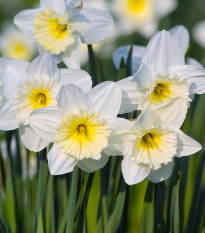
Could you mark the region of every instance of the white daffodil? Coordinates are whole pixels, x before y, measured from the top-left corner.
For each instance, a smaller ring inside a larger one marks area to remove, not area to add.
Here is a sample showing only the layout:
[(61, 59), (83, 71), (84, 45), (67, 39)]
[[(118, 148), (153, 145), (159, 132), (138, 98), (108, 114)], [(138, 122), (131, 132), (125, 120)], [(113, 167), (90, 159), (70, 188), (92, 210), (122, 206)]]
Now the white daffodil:
[[(189, 44), (190, 37), (189, 34), (188, 30), (182, 25), (177, 25), (169, 30), (169, 31), (171, 35), (176, 37), (176, 38), (180, 44), (181, 47), (184, 52), (184, 54), (186, 54)], [(132, 74), (134, 74), (139, 68), (141, 64), (141, 61), (145, 51), (146, 47), (144, 46), (134, 45), (133, 48), (131, 60)], [(131, 48), (130, 44), (125, 46), (122, 46), (117, 48), (113, 53), (112, 58), (116, 69), (119, 70), (121, 61), (123, 57), (125, 64), (127, 63), (128, 55)]]
[(205, 20), (202, 21), (196, 24), (194, 28), (193, 29), (192, 33), (193, 37), (198, 44), (205, 49)]
[(33, 57), (36, 50), (34, 41), (26, 34), (21, 31), (17, 28), (12, 25), (13, 24), (8, 24), (8, 23), (4, 25), (4, 29), (0, 35), (0, 53), (5, 57), (10, 57), (16, 59), (20, 59), (30, 61)]
[(80, 68), (80, 56), (81, 42), (88, 44), (98, 43), (107, 37), (107, 35), (111, 32), (113, 19), (110, 14), (100, 10), (89, 8), (75, 8), (73, 2), (70, 0), (40, 0), (40, 9), (30, 10), (25, 10), (16, 15), (13, 22), (22, 30), (26, 32), (31, 33), (42, 49), (51, 53), (56, 56), (58, 60), (62, 58), (62, 59), (69, 68)]
[(193, 139), (186, 135), (182, 131), (175, 127), (175, 121), (173, 117), (167, 125), (167, 118), (161, 119), (152, 112), (146, 112), (145, 114), (141, 114), (135, 122), (128, 122), (123, 126), (116, 128), (112, 133), (116, 135), (117, 139), (113, 137), (109, 143), (114, 147), (120, 148), (124, 156), (122, 162), (122, 173), (126, 183), (130, 185), (138, 183), (145, 179), (146, 177), (151, 181), (155, 183), (165, 180), (172, 174), (173, 162), (174, 157), (178, 157), (187, 156), (195, 153), (201, 149), (201, 145)]
[(56, 106), (57, 102), (56, 98), (61, 86), (61, 85), (72, 84), (79, 85), (86, 93), (91, 87), (92, 83), (91, 78), (86, 72), (79, 70), (58, 69), (54, 59), (49, 53), (44, 53), (36, 58), (36, 59), (29, 64), (27, 61), (11, 59), (6, 66), (2, 75), (2, 85), (7, 100), (0, 106), (0, 130), (11, 130), (19, 128), (20, 137), (27, 148), (32, 151), (40, 151), (49, 144), (49, 139), (44, 139), (33, 131), (30, 126), (30, 115), (33, 110), (44, 107), (51, 106)]
[[(132, 76), (118, 82), (123, 90), (122, 106), (120, 112), (122, 113), (132, 111), (138, 109), (143, 113), (148, 110), (154, 111), (159, 115), (163, 114), (168, 115), (177, 113), (178, 115), (177, 119), (184, 119), (190, 102), (192, 94), (201, 94), (205, 92), (205, 70), (191, 65), (185, 65), (184, 52), (176, 38), (166, 31), (160, 31), (150, 41), (144, 53), (139, 70)], [(157, 109), (162, 106), (164, 108)]]
[(121, 90), (117, 83), (110, 82), (105, 82), (98, 85), (89, 91), (87, 95), (82, 92), (78, 87), (71, 85), (61, 87), (58, 98), (58, 109), (55, 107), (50, 107), (38, 109), (32, 112), (30, 123), (34, 131), (46, 139), (48, 139), (54, 142), (54, 144), (48, 155), (48, 163), (51, 174), (56, 175), (67, 173), (72, 171), (75, 165), (87, 172), (92, 172), (103, 167), (108, 162), (108, 156), (104, 153), (108, 147), (108, 141), (110, 140), (112, 129), (122, 124), (125, 120), (121, 118), (117, 118), (121, 102)]
[(171, 12), (176, 8), (177, 4), (176, 0), (113, 0), (112, 8), (117, 20), (117, 24), (119, 33), (123, 34), (123, 35), (132, 33), (136, 32), (136, 31), (145, 36), (148, 37), (152, 36), (157, 30), (159, 20)]

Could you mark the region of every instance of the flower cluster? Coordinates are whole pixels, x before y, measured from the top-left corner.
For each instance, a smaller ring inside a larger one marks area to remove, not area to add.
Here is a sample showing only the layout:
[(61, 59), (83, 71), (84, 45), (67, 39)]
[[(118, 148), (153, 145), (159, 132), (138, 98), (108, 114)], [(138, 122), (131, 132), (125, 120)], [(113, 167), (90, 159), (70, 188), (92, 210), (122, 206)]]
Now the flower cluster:
[[(104, 167), (110, 156), (122, 155), (122, 174), (127, 184), (135, 184), (146, 178), (153, 182), (159, 182), (169, 177), (172, 171), (174, 157), (186, 156), (195, 153), (201, 149), (201, 145), (193, 139), (183, 133), (180, 129), (185, 119), (188, 108), (195, 94), (203, 94), (205, 90), (205, 70), (197, 63), (190, 59), (185, 64), (185, 54), (187, 50), (190, 36), (184, 27), (178, 26), (168, 31), (163, 30), (155, 34), (146, 47), (133, 46), (132, 69), (133, 75), (117, 82), (108, 81), (103, 82), (92, 88), (92, 79), (88, 73), (80, 69), (80, 53), (81, 43), (92, 44), (103, 40), (110, 33), (112, 25), (112, 17), (106, 12), (90, 8), (84, 8), (82, 4), (76, 7), (72, 0), (41, 0), (40, 8), (35, 10), (25, 10), (15, 16), (14, 21), (19, 28), (32, 35), (38, 46), (40, 55), (30, 63), (24, 60), (1, 58), (0, 67), (2, 101), (0, 108), (0, 130), (11, 130), (18, 129), (22, 142), (29, 150), (37, 152), (52, 145), (47, 157), (50, 172), (54, 175), (58, 175), (70, 172), (77, 166), (87, 172), (93, 172)], [(113, 55), (114, 64), (119, 69), (122, 56), (126, 60), (130, 46), (117, 49)], [(137, 110), (141, 112), (137, 119), (125, 119), (117, 115), (132, 112)], [(57, 62), (64, 61), (69, 68), (58, 68)], [(129, 2), (134, 5), (134, 0)]]

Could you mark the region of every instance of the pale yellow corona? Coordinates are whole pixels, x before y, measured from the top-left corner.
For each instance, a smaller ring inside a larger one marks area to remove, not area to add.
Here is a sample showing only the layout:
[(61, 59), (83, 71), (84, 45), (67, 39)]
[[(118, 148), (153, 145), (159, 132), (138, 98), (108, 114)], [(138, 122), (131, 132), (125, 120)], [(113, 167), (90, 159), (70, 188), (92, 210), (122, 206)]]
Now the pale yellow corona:
[(28, 123), (30, 114), (32, 111), (38, 108), (46, 107), (51, 106), (56, 106), (57, 104), (56, 97), (60, 88), (60, 86), (55, 79), (52, 79), (46, 76), (44, 78), (40, 80), (36, 79), (23, 80), (18, 87), (18, 91), (17, 95), (15, 99), (15, 103), (17, 111), (17, 116), (24, 124)]
[(187, 101), (191, 101), (189, 94), (189, 86), (190, 86), (187, 80), (182, 80), (177, 77), (170, 78), (167, 76), (163, 76), (157, 79), (159, 80), (153, 85), (152, 89), (150, 89), (144, 97), (143, 96), (139, 105), (139, 109), (143, 111), (144, 112), (154, 107), (163, 102), (176, 97), (181, 97), (187, 100)]
[(128, 0), (127, 3), (130, 10), (130, 11), (134, 13), (134, 12), (137, 13), (142, 11), (146, 6), (146, 0)]
[(68, 46), (74, 43), (73, 30), (68, 21), (66, 17), (63, 17), (58, 14), (54, 11), (52, 9), (46, 8), (38, 13), (34, 21), (34, 29), (33, 33), (34, 37), (41, 46), (46, 50), (52, 53), (53, 54), (60, 54), (60, 53), (65, 51), (67, 47)]
[(159, 125), (157, 128), (153, 129), (147, 130), (143, 132), (138, 131), (139, 135), (135, 143), (133, 149), (134, 154), (130, 158), (138, 164), (143, 164), (155, 170), (160, 168), (162, 163), (166, 164), (172, 160), (173, 155), (176, 154), (177, 142), (177, 137), (174, 131), (164, 128)]
[(106, 147), (108, 143), (108, 136), (110, 135), (110, 131), (105, 122), (102, 121), (97, 113), (92, 113), (88, 110), (84, 110), (86, 111), (81, 111), (74, 115), (69, 113), (68, 113), (63, 117), (59, 128), (58, 129), (56, 137), (56, 141), (61, 149), (66, 153), (74, 157), (79, 160), (81, 160), (85, 158), (89, 158), (97, 160), (100, 159), (102, 149)]

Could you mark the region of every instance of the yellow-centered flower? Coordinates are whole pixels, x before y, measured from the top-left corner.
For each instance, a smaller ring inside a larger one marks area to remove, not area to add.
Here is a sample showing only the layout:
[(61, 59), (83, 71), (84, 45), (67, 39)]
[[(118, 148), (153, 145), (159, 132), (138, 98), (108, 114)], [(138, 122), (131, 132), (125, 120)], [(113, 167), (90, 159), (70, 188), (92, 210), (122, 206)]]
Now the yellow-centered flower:
[(100, 159), (102, 149), (107, 146), (108, 137), (110, 133), (110, 131), (106, 125), (99, 117), (98, 113), (92, 113), (87, 110), (85, 111), (81, 111), (77, 114), (73, 114), (67, 113), (62, 119), (61, 124), (57, 131), (56, 140), (59, 146), (65, 153), (70, 154), (77, 159), (81, 160), (85, 158)]

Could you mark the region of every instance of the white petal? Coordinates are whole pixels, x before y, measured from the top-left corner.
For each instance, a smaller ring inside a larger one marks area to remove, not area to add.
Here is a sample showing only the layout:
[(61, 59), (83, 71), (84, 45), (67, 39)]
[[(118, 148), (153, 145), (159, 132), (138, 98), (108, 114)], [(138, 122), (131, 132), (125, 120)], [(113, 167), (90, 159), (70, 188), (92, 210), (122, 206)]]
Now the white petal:
[(122, 100), (120, 109), (119, 113), (121, 114), (131, 112), (137, 110), (138, 105), (140, 97), (143, 95), (138, 91), (137, 86), (137, 82), (133, 81), (133, 76), (130, 76), (130, 77), (123, 79), (117, 82), (120, 86), (122, 90)]
[(138, 183), (142, 181), (148, 176), (150, 172), (150, 168), (145, 166), (140, 166), (132, 162), (131, 160), (127, 159), (123, 159), (121, 164), (122, 172), (125, 182), (129, 185), (137, 184)]
[(176, 9), (176, 8), (178, 4), (179, 3), (175, 0), (166, 0), (160, 1), (162, 0), (156, 0), (154, 3), (156, 7), (156, 13), (155, 13), (157, 17), (161, 18), (168, 15), (171, 12)]
[(91, 101), (93, 105), (94, 111), (95, 111), (102, 115), (107, 116), (116, 116), (119, 112), (119, 111), (121, 104), (122, 94), (120, 86), (116, 83), (109, 81), (105, 82), (104, 82), (96, 86), (88, 92), (88, 96), (89, 96)]
[(88, 44), (98, 43), (99, 42), (106, 38), (110, 33), (112, 29), (113, 21), (113, 20), (110, 14), (101, 10), (94, 9), (90, 8), (82, 8), (84, 9), (80, 10), (80, 14), (76, 14), (71, 20), (73, 21), (72, 26), (76, 32), (77, 31), (80, 34), (82, 42)]
[(156, 127), (156, 125), (161, 124), (159, 123), (163, 123), (162, 122), (160, 118), (157, 114), (154, 113), (156, 112), (146, 111), (145, 113), (141, 114), (140, 115), (134, 123), (133, 121), (133, 130), (137, 131), (146, 127), (149, 128)]
[(188, 57), (186, 63), (188, 65), (194, 66), (200, 68), (204, 69), (202, 68), (204, 68), (201, 63), (199, 63), (196, 59)]
[(60, 175), (71, 172), (73, 171), (74, 167), (78, 161), (72, 157), (62, 152), (56, 143), (55, 143), (50, 151), (49, 150), (48, 157), (48, 162), (49, 170), (52, 175)]
[(157, 170), (151, 170), (151, 171), (148, 177), (147, 177), (151, 182), (156, 183), (160, 182), (169, 178), (172, 172), (173, 168), (174, 162), (170, 162), (167, 164), (163, 164), (160, 166), (162, 167)]
[(63, 62), (65, 63), (68, 68), (73, 69), (80, 69), (80, 64), (81, 48), (81, 42), (79, 37), (77, 36), (75, 36), (74, 40), (74, 44), (70, 45), (63, 54), (62, 57)]
[(78, 167), (84, 171), (89, 173), (94, 172), (102, 168), (107, 164), (109, 157), (109, 156), (104, 153), (102, 153), (102, 155), (100, 159), (98, 160), (91, 159), (87, 159), (79, 160), (77, 164)]
[(64, 69), (60, 69), (60, 84), (62, 85), (66, 85), (71, 84), (75, 85), (79, 87), (86, 93), (91, 89), (92, 85), (92, 80), (89, 74), (86, 72), (82, 70), (78, 70)]
[(60, 112), (64, 115), (66, 112), (75, 113), (81, 110), (88, 110), (92, 111), (92, 105), (89, 98), (85, 95), (81, 89), (76, 86), (70, 84), (66, 86), (62, 86), (59, 93), (57, 98), (58, 100), (58, 104)]
[[(1, 77), (6, 65), (12, 60), (12, 58), (6, 57), (0, 57), (0, 77)], [(1, 84), (2, 80), (0, 78), (0, 85), (2, 85), (2, 82)]]
[(168, 125), (172, 125), (178, 128), (180, 128), (182, 125), (186, 117), (188, 106), (189, 108), (189, 104), (187, 100), (183, 98), (179, 97), (180, 98), (176, 97), (178, 98), (171, 99), (163, 103), (157, 107), (151, 110), (156, 114), (157, 114), (162, 121), (166, 124)]
[(170, 73), (174, 73), (181, 77), (185, 79), (189, 79), (189, 80), (191, 83), (190, 90), (191, 94), (197, 93), (195, 94), (201, 94), (205, 93), (205, 69), (201, 68), (200, 68), (197, 66), (187, 65), (183, 65), (185, 66), (179, 66), (173, 67), (170, 71)]
[(179, 42), (182, 49), (184, 53), (184, 55), (187, 51), (189, 44), (190, 37), (189, 34), (188, 30), (182, 25), (178, 25), (174, 27), (169, 30), (170, 34), (176, 37)]
[(0, 107), (0, 130), (13, 130), (19, 127), (20, 122), (19, 121), (16, 116), (16, 110), (14, 105), (13, 100), (6, 100)]
[(61, 119), (61, 116), (59, 112), (57, 107), (48, 107), (44, 108), (40, 108), (35, 110), (31, 113), (30, 120), (30, 125), (33, 130), (39, 135), (43, 138), (49, 141), (54, 141), (54, 137), (56, 134), (57, 129)]
[(202, 146), (196, 141), (187, 135), (182, 132), (181, 130), (177, 130), (179, 139), (177, 145), (177, 152), (176, 156), (179, 157), (183, 156), (187, 156), (195, 153), (202, 149)]
[(47, 7), (52, 9), (57, 13), (61, 15), (63, 15), (66, 7), (65, 2), (65, 0), (40, 0), (40, 6), (43, 7)]
[[(131, 122), (128, 120), (121, 118), (110, 119), (112, 118), (108, 119), (105, 119), (108, 121), (108, 125), (112, 127), (113, 130), (112, 130), (111, 134), (108, 139), (108, 145), (103, 151), (108, 154), (111, 155), (122, 155), (123, 153), (124, 146), (128, 144), (131, 141), (135, 140), (136, 136), (132, 133), (132, 122)], [(130, 149), (132, 150), (132, 145), (130, 145)]]
[(147, 46), (146, 50), (142, 59), (142, 63), (144, 63), (149, 66), (154, 70), (155, 74), (166, 74), (168, 70), (168, 68), (177, 65), (183, 65), (184, 63), (184, 53), (182, 49), (181, 48), (179, 43), (175, 37), (170, 35), (170, 33), (164, 30), (163, 31), (156, 33), (152, 38)]
[(53, 56), (47, 52), (43, 52), (45, 53), (41, 54), (30, 63), (27, 68), (27, 72), (29, 77), (32, 78), (39, 78), (42, 76), (48, 76), (51, 78), (59, 79), (59, 71), (57, 65)]
[(20, 79), (21, 80), (29, 78), (27, 76), (26, 69), (29, 63), (23, 60), (11, 59), (9, 63), (6, 65), (3, 73), (2, 76), (3, 89), (5, 93), (7, 98), (11, 98), (15, 96), (17, 91), (17, 87), (19, 83)]
[(26, 148), (30, 150), (31, 151), (38, 152), (45, 148), (49, 143), (49, 141), (42, 138), (36, 133), (32, 130), (30, 126), (26, 125), (28, 126), (21, 125), (19, 128), (19, 131), (21, 139)]
[[(128, 56), (131, 46), (129, 45), (125, 46), (122, 46), (116, 49), (113, 54), (112, 56), (113, 62), (117, 70), (119, 70), (122, 57), (123, 59), (124, 57), (125, 65), (127, 62)], [(133, 46), (132, 57), (132, 74), (133, 74), (139, 69), (141, 62), (141, 60), (145, 51), (145, 47), (143, 46)]]
[(22, 31), (30, 34), (33, 32), (34, 28), (34, 20), (36, 16), (36, 14), (42, 9), (36, 9), (32, 10), (24, 10), (17, 14), (14, 18), (14, 24), (18, 26)]

